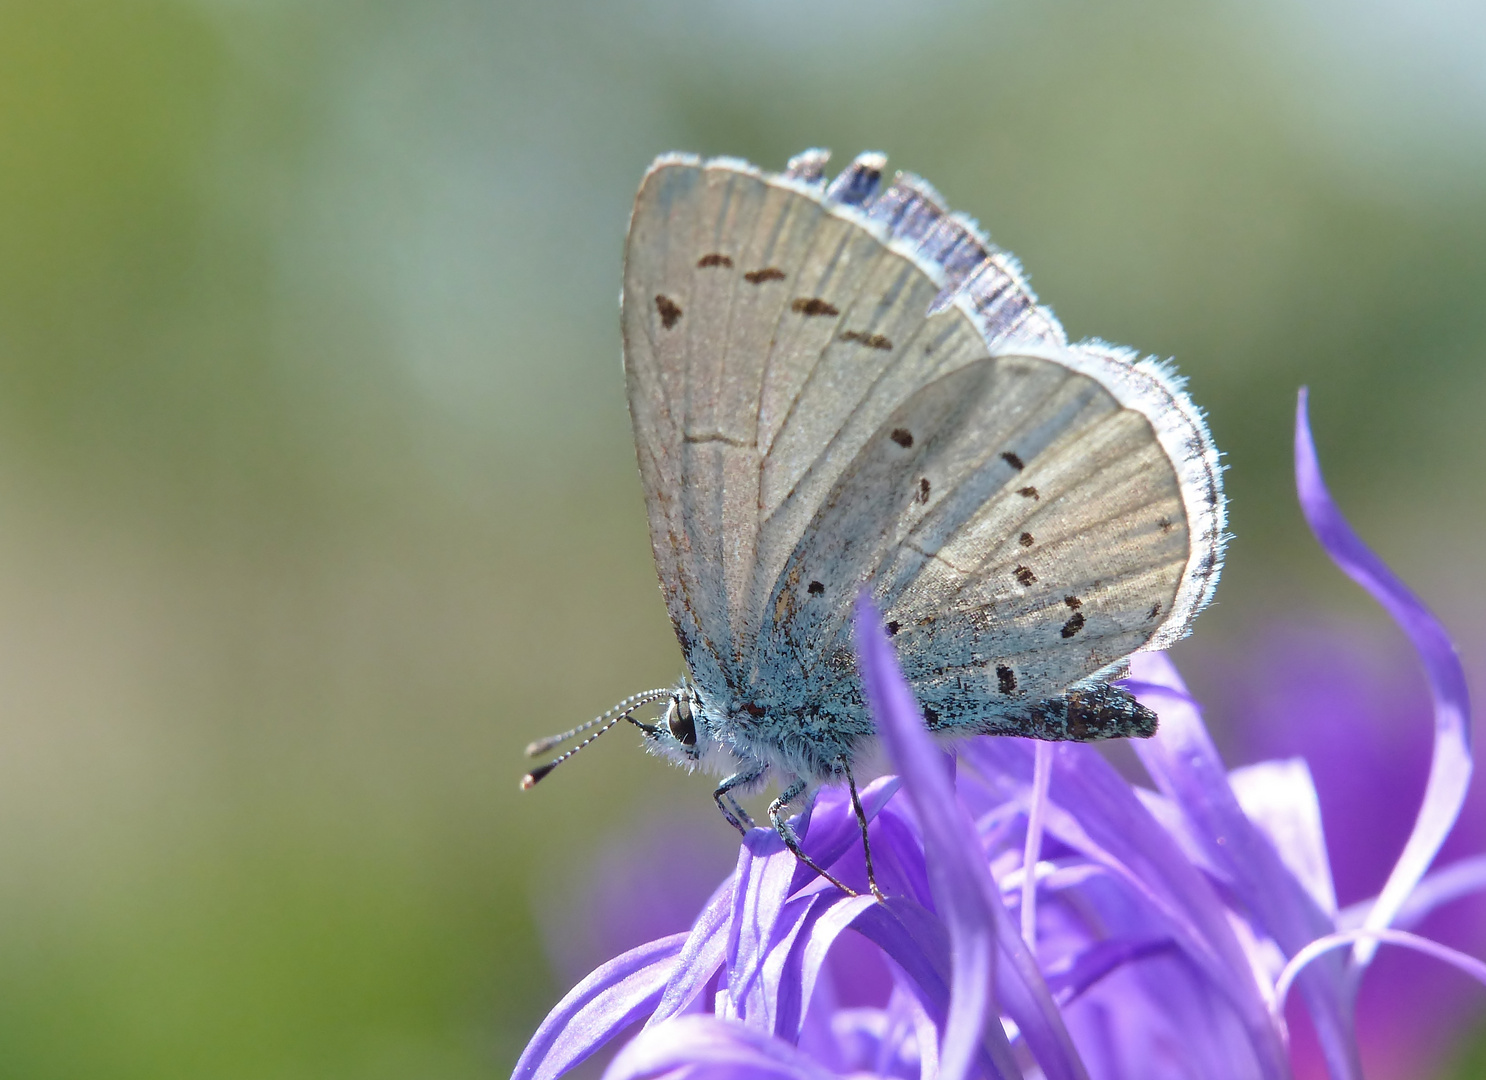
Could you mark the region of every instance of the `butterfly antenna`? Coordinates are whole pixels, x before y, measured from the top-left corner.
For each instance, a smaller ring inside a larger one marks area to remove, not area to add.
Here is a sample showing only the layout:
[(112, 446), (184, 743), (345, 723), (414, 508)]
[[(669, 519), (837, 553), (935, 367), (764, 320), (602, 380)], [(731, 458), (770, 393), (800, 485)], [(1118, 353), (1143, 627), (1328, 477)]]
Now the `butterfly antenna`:
[(594, 727), (616, 718), (621, 718), (625, 715), (646, 704), (667, 696), (672, 692), (670, 688), (660, 688), (632, 695), (593, 719), (566, 731), (534, 741), (526, 747), (525, 754), (529, 757), (535, 757), (545, 753), (572, 738)]
[(652, 726), (636, 720), (631, 714), (640, 707), (671, 695), (671, 688), (659, 688), (630, 696), (593, 719), (567, 731), (532, 742), (525, 750), (527, 757), (535, 757), (547, 752), (566, 741), (597, 726), (598, 730), (553, 760), (532, 770), (523, 776), (521, 782), (521, 790), (528, 790), (558, 766), (573, 756), (621, 721), (627, 720), (644, 730), (653, 730)]

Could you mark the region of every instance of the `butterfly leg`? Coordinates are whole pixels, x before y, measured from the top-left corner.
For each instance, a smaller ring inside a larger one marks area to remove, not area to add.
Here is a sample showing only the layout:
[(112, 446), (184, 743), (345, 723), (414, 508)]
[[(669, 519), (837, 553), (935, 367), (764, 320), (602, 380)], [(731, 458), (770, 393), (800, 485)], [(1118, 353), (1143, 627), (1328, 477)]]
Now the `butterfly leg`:
[(769, 806), (768, 813), (775, 830), (795, 857), (803, 864), (850, 896), (860, 895), (814, 861), (802, 848), (798, 837), (793, 828), (785, 818), (784, 813), (789, 804), (805, 792), (807, 788), (806, 782), (800, 779), (782, 792)]
[(868, 824), (851, 771), (843, 758), (843, 765), (848, 783), (853, 809), (859, 825), (863, 842), (866, 872), (871, 894), (879, 901), (885, 901), (886, 897), (878, 886), (875, 877), (868, 831)]
[(734, 789), (746, 787), (762, 778), (765, 770), (761, 765), (749, 770), (741, 771), (724, 779), (713, 794), (714, 800), (727, 821), (744, 836), (754, 825), (752, 818), (738, 803), (735, 797), (731, 794)]

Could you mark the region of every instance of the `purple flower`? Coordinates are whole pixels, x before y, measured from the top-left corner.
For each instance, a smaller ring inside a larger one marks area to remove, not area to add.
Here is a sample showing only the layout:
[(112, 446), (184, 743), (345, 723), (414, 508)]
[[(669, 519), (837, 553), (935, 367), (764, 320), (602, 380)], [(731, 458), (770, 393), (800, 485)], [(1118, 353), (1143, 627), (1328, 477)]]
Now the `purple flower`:
[[(1304, 758), (1313, 777), (1327, 848), (1329, 869), (1342, 925), (1355, 925), (1385, 881), (1410, 832), (1429, 769), (1431, 741), (1421, 737), (1431, 722), (1428, 694), (1409, 653), (1395, 645), (1396, 637), (1337, 622), (1267, 622), (1236, 650), (1246, 658), (1242, 671), (1207, 656), (1200, 672), (1206, 694), (1227, 719), (1222, 747), (1236, 761)], [(1480, 1017), (1481, 994), (1453, 969), (1405, 949), (1382, 950), (1360, 989), (1356, 1005), (1356, 1029), (1369, 1080), (1397, 1080), (1435, 1074), (1447, 1060), (1473, 1017)], [(1486, 955), (1486, 891), (1437, 905), (1426, 918), (1407, 913), (1397, 924), (1477, 955)], [(1438, 859), (1452, 865), (1486, 851), (1486, 791), (1477, 783)], [(1322, 1077), (1327, 1074), (1302, 1009), (1292, 1008), (1292, 1063), (1298, 1077)]]
[[(1180, 677), (1163, 654), (1137, 654), (1128, 686), (1162, 718), (1156, 737), (1133, 745), (1155, 788), (1133, 787), (1091, 746), (984, 737), (955, 744), (953, 758), (930, 737), (871, 604), (858, 605), (857, 648), (866, 696), (897, 774), (863, 789), (878, 880), (889, 899), (847, 895), (800, 866), (773, 833), (756, 829), (744, 839), (737, 865), (688, 930), (633, 949), (592, 972), (548, 1015), (515, 1068), (517, 1079), (556, 1077), (634, 1024), (644, 1023), (608, 1066), (609, 1080), (657, 1077), (992, 1077), (1286, 1078), (1293, 1075), (1289, 1024), (1309, 1028), (1324, 1075), (1343, 1080), (1362, 1075), (1355, 1012), (1359, 989), (1381, 943), (1406, 947), (1486, 981), (1486, 963), (1410, 932), (1440, 902), (1486, 887), (1486, 857), (1475, 855), (1428, 874), (1463, 805), (1472, 769), (1468, 706), (1460, 664), (1440, 625), (1351, 531), (1325, 492), (1300, 400), (1296, 439), (1298, 487), (1306, 517), (1332, 560), (1376, 597), (1409, 637), (1425, 666), (1434, 710), (1434, 740), (1421, 807), (1372, 899), (1339, 907), (1331, 864), (1354, 821), (1331, 818), (1332, 848), (1327, 846), (1317, 788), (1304, 758), (1270, 760), (1227, 772)], [(827, 789), (795, 825), (810, 856), (852, 886), (866, 887), (858, 830), (846, 792)]]

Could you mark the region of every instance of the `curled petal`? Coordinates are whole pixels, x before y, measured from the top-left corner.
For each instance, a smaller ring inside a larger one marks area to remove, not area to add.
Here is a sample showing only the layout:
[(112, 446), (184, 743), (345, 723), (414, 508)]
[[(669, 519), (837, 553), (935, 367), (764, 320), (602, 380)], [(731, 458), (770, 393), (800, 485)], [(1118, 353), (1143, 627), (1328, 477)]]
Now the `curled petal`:
[(1274, 1011), (1277, 1018), (1282, 1016), (1289, 990), (1303, 969), (1321, 955), (1364, 939), (1407, 947), (1453, 965), (1486, 986), (1486, 962), (1427, 938), (1405, 931), (1390, 929), (1370, 929), (1365, 927), (1331, 934), (1312, 942), (1290, 959), (1276, 983), (1274, 995)]
[[(1302, 388), (1298, 399), (1295, 434), (1295, 475), (1300, 504), (1311, 530), (1334, 563), (1375, 598), (1410, 639), (1423, 662), (1432, 699), (1435, 721), (1433, 756), (1423, 801), (1411, 834), (1363, 926), (1377, 931), (1391, 924), (1428, 869), (1458, 817), (1468, 789), (1473, 766), (1468, 693), (1463, 669), (1448, 634), (1430, 611), (1357, 536), (1334, 503), (1324, 483), (1308, 421), (1306, 389)], [(1368, 963), (1376, 949), (1373, 938), (1361, 938), (1352, 954), (1358, 963)]]
[[(802, 824), (796, 826), (804, 848), (819, 865), (830, 868), (851, 851), (860, 859), (860, 835), (859, 826), (845, 788), (827, 788), (819, 793), (808, 821), (808, 832)], [(893, 797), (899, 787), (897, 777), (885, 776), (873, 781), (860, 791), (860, 799), (866, 819), (871, 822)], [(795, 875), (791, 883), (791, 895), (809, 886), (822, 886), (822, 879), (810, 869), (791, 857), (788, 862), (795, 867)], [(771, 829), (764, 835), (775, 836)]]
[(805, 1016), (828, 953), (842, 931), (850, 927), (862, 912), (876, 902), (869, 896), (849, 897), (841, 896), (816, 905), (811, 914), (811, 922), (792, 956), (792, 988), (794, 992), (794, 1016), (782, 1006), (779, 1010), (775, 1030), (779, 1035), (798, 1039), (804, 1024)]
[(650, 942), (626, 953), (595, 970), (563, 998), (542, 1023), (517, 1062), (511, 1080), (552, 1080), (588, 1057), (613, 1036), (655, 1009), (669, 980), (688, 935), (683, 933)]
[(1176, 952), (1176, 945), (1170, 938), (1105, 939), (1095, 942), (1079, 952), (1066, 958), (1048, 972), (1050, 985), (1055, 989), (1060, 1006), (1066, 1007), (1105, 977), (1123, 966), (1154, 956)]
[(827, 902), (828, 893), (821, 891), (795, 901), (789, 905), (773, 939), (746, 994), (741, 991), (734, 1000), (739, 1016), (752, 1026), (780, 1034), (797, 1030), (800, 1016), (809, 1002), (801, 997), (800, 966), (809, 927), (815, 920), (816, 914)]
[[(739, 855), (726, 948), (729, 996), (741, 1016), (754, 1015), (762, 1027), (775, 1030), (774, 1010), (783, 965), (816, 900), (835, 891), (789, 853), (778, 835), (770, 829), (752, 829), (744, 838)], [(816, 801), (811, 811), (794, 821), (806, 851), (822, 865), (831, 866), (859, 839), (859, 827), (844, 791), (828, 790)], [(897, 790), (896, 780), (886, 778), (876, 782), (863, 792), (863, 809), (870, 822)]]
[(604, 1080), (638, 1080), (663, 1076), (676, 1070), (685, 1070), (684, 1075), (695, 1080), (726, 1080), (752, 1078), (760, 1080), (832, 1080), (834, 1076), (793, 1045), (755, 1028), (705, 1015), (687, 1015), (643, 1031), (618, 1054), (604, 1074)]
[[(1394, 925), (1405, 928), (1418, 924), (1438, 907), (1474, 893), (1486, 891), (1486, 855), (1477, 855), (1456, 860), (1445, 867), (1432, 872), (1424, 878), (1395, 917)], [(1338, 920), (1339, 929), (1353, 929), (1361, 926), (1376, 903), (1376, 898), (1370, 898), (1343, 909)]]

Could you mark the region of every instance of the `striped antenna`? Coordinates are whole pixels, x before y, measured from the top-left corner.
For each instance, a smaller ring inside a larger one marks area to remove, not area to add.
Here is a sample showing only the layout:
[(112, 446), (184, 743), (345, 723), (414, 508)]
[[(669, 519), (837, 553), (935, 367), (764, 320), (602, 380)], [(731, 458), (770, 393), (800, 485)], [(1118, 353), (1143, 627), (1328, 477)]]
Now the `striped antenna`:
[(654, 726), (635, 720), (632, 714), (636, 708), (668, 696), (673, 692), (669, 687), (633, 695), (592, 720), (570, 730), (532, 743), (526, 749), (527, 756), (536, 756), (549, 750), (573, 737), (598, 725), (603, 725), (595, 732), (553, 760), (533, 769), (522, 777), (520, 784), (521, 790), (529, 790), (561, 764), (579, 752), (621, 721), (627, 720), (648, 732), (654, 732)]
[(527, 757), (536, 757), (546, 753), (572, 738), (608, 721), (622, 717), (645, 704), (669, 696), (672, 691), (668, 688), (659, 688), (632, 695), (593, 719), (564, 732), (533, 741), (524, 749)]

